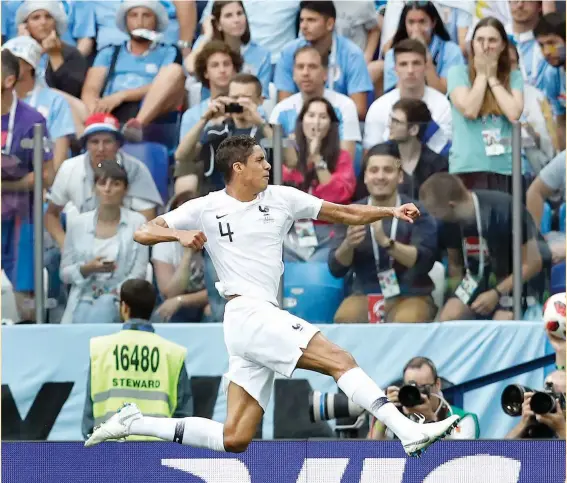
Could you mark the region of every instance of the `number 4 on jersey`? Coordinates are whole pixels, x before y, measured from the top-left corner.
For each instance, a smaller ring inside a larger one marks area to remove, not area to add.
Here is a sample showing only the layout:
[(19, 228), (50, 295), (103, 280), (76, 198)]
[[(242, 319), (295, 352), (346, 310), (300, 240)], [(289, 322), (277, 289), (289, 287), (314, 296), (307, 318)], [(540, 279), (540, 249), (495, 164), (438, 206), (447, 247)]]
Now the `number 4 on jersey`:
[(233, 241), (232, 235), (235, 233), (231, 231), (230, 224), (228, 223), (226, 223), (226, 231), (223, 230), (223, 227), (221, 222), (218, 223), (220, 235), (223, 237), (228, 236), (230, 242), (234, 242)]

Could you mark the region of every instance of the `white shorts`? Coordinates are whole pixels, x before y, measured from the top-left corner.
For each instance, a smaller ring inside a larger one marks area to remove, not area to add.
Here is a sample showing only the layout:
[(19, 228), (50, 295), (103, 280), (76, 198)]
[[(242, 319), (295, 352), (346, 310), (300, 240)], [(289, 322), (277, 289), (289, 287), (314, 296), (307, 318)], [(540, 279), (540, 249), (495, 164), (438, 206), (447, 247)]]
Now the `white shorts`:
[(260, 405), (266, 411), (272, 391), (275, 372), (290, 378), (303, 351), (319, 329), (311, 324), (275, 306), (268, 302), (240, 295), (226, 303), (224, 318), (224, 335), (229, 357), (229, 369), (225, 376), (225, 389), (227, 380), (233, 382), (247, 391)]

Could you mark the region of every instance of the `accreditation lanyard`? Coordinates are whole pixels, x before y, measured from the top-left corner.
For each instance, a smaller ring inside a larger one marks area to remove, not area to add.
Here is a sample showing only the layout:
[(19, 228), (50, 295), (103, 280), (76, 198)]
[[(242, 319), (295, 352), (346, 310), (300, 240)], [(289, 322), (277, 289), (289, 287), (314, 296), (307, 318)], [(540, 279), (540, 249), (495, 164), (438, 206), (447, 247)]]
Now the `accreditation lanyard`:
[[(484, 273), (485, 263), (484, 245), (482, 235), (482, 229), (480, 209), (478, 199), (476, 193), (471, 193), (473, 201), (476, 221), (479, 243), (479, 263), (478, 280), (480, 280)], [(469, 266), (467, 253), (466, 242), (463, 231), (461, 226), (462, 247), (464, 263), (466, 272), (469, 272)]]
[[(380, 261), (379, 248), (374, 235), (372, 226), (370, 226), (370, 237), (371, 239), (377, 274), (380, 273)], [(391, 224), (390, 235), (390, 239), (395, 240), (398, 224), (398, 218), (394, 218)], [(396, 207), (401, 206), (401, 199), (398, 193), (396, 201)], [(368, 200), (368, 205), (372, 205), (371, 196)]]
[(13, 99), (9, 114), (8, 129), (5, 145), (1, 152), (4, 154), (11, 154), (11, 150), (13, 139), (13, 134), (15, 122), (15, 112), (16, 114), (18, 100), (15, 91), (13, 93)]

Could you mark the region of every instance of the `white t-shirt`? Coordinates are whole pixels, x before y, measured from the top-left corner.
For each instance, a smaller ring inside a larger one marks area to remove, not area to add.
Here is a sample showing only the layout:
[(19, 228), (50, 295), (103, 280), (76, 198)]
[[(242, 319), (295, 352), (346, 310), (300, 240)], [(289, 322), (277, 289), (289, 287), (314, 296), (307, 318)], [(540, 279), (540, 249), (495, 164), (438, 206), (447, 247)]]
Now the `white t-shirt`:
[[(361, 136), (360, 127), (356, 105), (352, 99), (347, 96), (329, 89), (325, 89), (323, 97), (329, 101), (334, 108), (340, 123), (339, 130), (340, 140), (361, 142)], [(295, 131), (296, 121), (303, 106), (303, 98), (301, 93), (296, 93), (275, 105), (270, 116), (270, 124), (281, 124), (286, 137)]]
[[(451, 115), (451, 106), (446, 96), (434, 89), (426, 86), (422, 100), (430, 110), (432, 119), (437, 126), (429, 129), (426, 134), (426, 143), (429, 148), (437, 153), (444, 153), (447, 149), (451, 139), (452, 120)], [(365, 149), (369, 149), (375, 145), (388, 141), (390, 136), (389, 125), (389, 118), (391, 114), (393, 106), (400, 98), (400, 90), (397, 88), (382, 96), (373, 102), (368, 111), (365, 122), (365, 128), (363, 145)]]
[(231, 295), (242, 295), (267, 301), (277, 306), (277, 295), (281, 276), (283, 272), (282, 252), (283, 240), (295, 220), (317, 217), (322, 205), (322, 200), (291, 187), (281, 186), (270, 186), (260, 194), (252, 202), (241, 202), (230, 196), (223, 190), (210, 193), (206, 196), (188, 201), (175, 210), (162, 216), (170, 228), (181, 230), (200, 230), (207, 236), (205, 247), (211, 258), (220, 281), (216, 283), (216, 288), (223, 297)]

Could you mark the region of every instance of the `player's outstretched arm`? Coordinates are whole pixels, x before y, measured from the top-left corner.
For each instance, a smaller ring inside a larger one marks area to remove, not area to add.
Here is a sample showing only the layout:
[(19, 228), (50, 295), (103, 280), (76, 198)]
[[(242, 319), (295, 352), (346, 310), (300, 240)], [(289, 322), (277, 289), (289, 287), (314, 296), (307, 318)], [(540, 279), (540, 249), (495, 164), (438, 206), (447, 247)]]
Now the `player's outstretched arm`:
[(159, 243), (166, 242), (179, 242), (185, 247), (196, 249), (202, 249), (204, 244), (207, 240), (205, 235), (201, 231), (195, 230), (177, 230), (169, 228), (166, 221), (161, 217), (157, 217), (141, 226), (134, 234), (134, 240), (140, 244), (152, 246)]
[(362, 225), (369, 224), (384, 218), (393, 217), (412, 223), (421, 215), (418, 209), (413, 203), (404, 204), (398, 207), (379, 207), (367, 205), (354, 204), (348, 205), (340, 205), (324, 201), (317, 219), (323, 221), (334, 223), (340, 223), (348, 225)]

